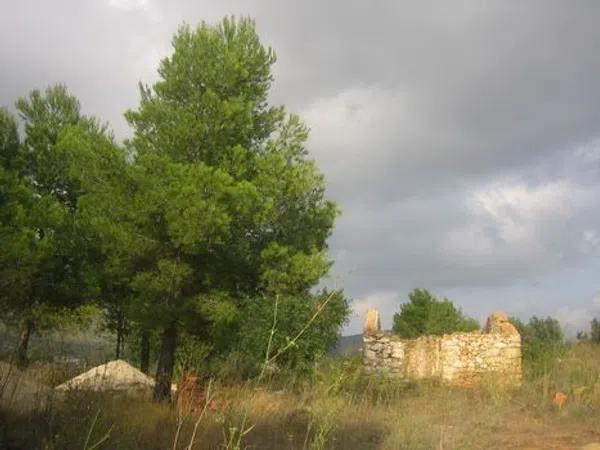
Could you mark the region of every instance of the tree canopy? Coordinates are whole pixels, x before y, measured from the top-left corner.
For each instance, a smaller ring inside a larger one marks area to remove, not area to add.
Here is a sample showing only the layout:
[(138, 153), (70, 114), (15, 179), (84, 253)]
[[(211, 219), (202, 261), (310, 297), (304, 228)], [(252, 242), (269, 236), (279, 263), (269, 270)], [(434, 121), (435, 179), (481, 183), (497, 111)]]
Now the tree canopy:
[[(216, 26), (203, 23), (194, 29), (183, 25), (173, 39), (173, 53), (159, 64), (159, 80), (152, 86), (141, 86), (140, 107), (125, 114), (135, 133), (120, 157), (112, 142), (93, 142), (88, 135), (73, 133), (68, 136), (73, 147), (91, 149), (79, 154), (113, 164), (80, 178), (84, 191), (78, 197), (77, 208), (96, 241), (100, 292), (103, 298), (115, 297), (127, 312), (128, 318), (148, 330), (160, 330), (161, 346), (158, 364), (156, 398), (168, 396), (178, 340), (182, 332), (205, 341), (213, 352), (230, 350), (241, 341), (242, 317), (265, 311), (256, 305), (280, 295), (299, 304), (315, 306), (320, 294), (312, 289), (328, 270), (327, 243), (338, 209), (334, 203), (326, 199), (324, 179), (304, 147), (309, 132), (299, 118), (267, 103), (275, 54), (261, 44), (251, 20), (227, 18)], [(343, 314), (332, 314), (331, 329), (336, 336), (347, 314), (346, 300), (338, 294), (334, 302)], [(217, 338), (226, 333), (227, 345)]]
[[(287, 351), (281, 362), (291, 367), (309, 363), (333, 345), (348, 314), (348, 304), (341, 291), (323, 291), (315, 288), (330, 267), (326, 246), (339, 208), (325, 196), (325, 180), (305, 148), (308, 130), (299, 117), (268, 103), (275, 53), (261, 44), (252, 19), (228, 17), (216, 25), (182, 26), (172, 39), (172, 53), (160, 62), (157, 81), (152, 86), (140, 85), (140, 106), (124, 114), (134, 133), (121, 147), (100, 120), (81, 114), (79, 101), (60, 84), (18, 99), (17, 108), (25, 132), (21, 140), (15, 119), (4, 110), (0, 110), (0, 236), (3, 246), (0, 274), (2, 309), (31, 330), (42, 322), (35, 311), (66, 310), (91, 302), (104, 310), (109, 328), (117, 331), (117, 356), (125, 333), (132, 330), (145, 341), (146, 355), (150, 335), (160, 340), (155, 398), (168, 398), (180, 338), (194, 340), (208, 358), (240, 353), (254, 370), (270, 341), (275, 355)], [(307, 345), (290, 347), (289, 341), (307, 319), (315, 326), (303, 331)], [(280, 305), (274, 340), (269, 338), (272, 309)]]
[(81, 189), (75, 174), (85, 172), (86, 166), (72, 167), (77, 156), (61, 145), (64, 137), (76, 130), (87, 135), (102, 136), (105, 130), (93, 120), (80, 115), (78, 101), (68, 93), (63, 85), (48, 87), (44, 92), (36, 90), (16, 102), (25, 133), (23, 141), (19, 139), (15, 120), (4, 109), (0, 114), (0, 136), (2, 172), (2, 211), (1, 236), (3, 248), (0, 288), (5, 320), (21, 323), (23, 329), (18, 358), (24, 360), (29, 336), (34, 329), (42, 327), (54, 313), (76, 307), (88, 299), (89, 273), (86, 269), (88, 243), (85, 237), (85, 226), (80, 222), (76, 205)]
[(479, 329), (479, 323), (475, 320), (465, 316), (450, 300), (446, 299), (441, 300), (436, 298), (426, 289), (415, 289), (409, 295), (409, 302), (401, 304), (400, 311), (394, 315), (393, 324), (393, 331), (400, 336), (406, 338), (413, 338), (424, 335), (441, 335), (461, 331), (471, 331)]

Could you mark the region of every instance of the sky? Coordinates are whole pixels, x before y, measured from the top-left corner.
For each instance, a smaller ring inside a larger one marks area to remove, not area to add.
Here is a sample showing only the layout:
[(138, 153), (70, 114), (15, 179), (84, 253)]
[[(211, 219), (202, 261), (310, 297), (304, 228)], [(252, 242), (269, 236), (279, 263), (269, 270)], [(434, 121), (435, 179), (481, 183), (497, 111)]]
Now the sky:
[(401, 1), (309, 0), (299, 1), (155, 0), (0, 0), (0, 104), (13, 110), (14, 100), (34, 89), (61, 81), (80, 99), (83, 111), (108, 121), (120, 139), (131, 135), (122, 113), (138, 104), (138, 82), (153, 83), (160, 59), (170, 53), (170, 39), (180, 24), (215, 23), (227, 14), (252, 16), (264, 44), (272, 47), (278, 55), (270, 101), (300, 115), (312, 130), (307, 148), (326, 176), (328, 194), (343, 210), (330, 240), (330, 256), (335, 262), (328, 283), (341, 286), (352, 300), (353, 314), (343, 333), (360, 333), (367, 308), (379, 308), (386, 329), (413, 287), (427, 288), (437, 296), (451, 298), (467, 314), (480, 320), (496, 309), (527, 320), (531, 315), (557, 317), (568, 334), (587, 327), (592, 317), (600, 317), (600, 51), (600, 1)]

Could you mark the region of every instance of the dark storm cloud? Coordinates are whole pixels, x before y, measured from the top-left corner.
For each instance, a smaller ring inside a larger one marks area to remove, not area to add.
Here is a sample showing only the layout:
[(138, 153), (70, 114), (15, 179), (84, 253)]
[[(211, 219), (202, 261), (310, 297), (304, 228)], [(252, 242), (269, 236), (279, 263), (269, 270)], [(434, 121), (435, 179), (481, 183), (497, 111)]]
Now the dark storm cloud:
[[(363, 2), (206, 1), (111, 0), (43, 2), (24, 0), (6, 3), (0, 16), (1, 61), (0, 104), (9, 105), (33, 88), (64, 81), (81, 100), (85, 111), (109, 120), (120, 138), (129, 133), (121, 114), (137, 104), (137, 81), (152, 82), (159, 59), (168, 53), (170, 36), (183, 21), (194, 24), (203, 19), (212, 22), (229, 13), (254, 16), (262, 39), (278, 52), (272, 100), (302, 114), (311, 128), (310, 150), (328, 177), (328, 191), (344, 209), (331, 242), (331, 253), (336, 262), (335, 271), (360, 310), (377, 304), (388, 316), (411, 287), (425, 286), (454, 297), (476, 315), (499, 307), (525, 313), (557, 313), (568, 323), (583, 318), (599, 288), (591, 275), (600, 246), (600, 215), (596, 199), (600, 193), (600, 54), (596, 48), (600, 38), (600, 3), (551, 1)], [(578, 283), (578, 300), (556, 288), (553, 280), (571, 278)], [(357, 331), (358, 318), (350, 328)]]

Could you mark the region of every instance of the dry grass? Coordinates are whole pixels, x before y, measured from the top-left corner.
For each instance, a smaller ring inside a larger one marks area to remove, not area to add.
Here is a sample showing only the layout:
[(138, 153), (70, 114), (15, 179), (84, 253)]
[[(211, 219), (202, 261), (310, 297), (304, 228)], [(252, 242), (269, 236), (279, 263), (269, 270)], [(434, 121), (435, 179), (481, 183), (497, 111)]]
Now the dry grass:
[[(570, 348), (566, 355), (541, 377), (526, 380), (521, 388), (511, 391), (499, 388), (491, 381), (477, 389), (451, 388), (434, 383), (406, 383), (364, 375), (356, 361), (349, 360), (330, 363), (319, 368), (311, 382), (273, 380), (260, 386), (214, 384), (214, 408), (207, 410), (199, 423), (191, 449), (271, 449), (276, 450), (333, 449), (356, 450), (429, 449), (574, 449), (600, 438), (600, 346), (578, 345)], [(21, 413), (5, 406), (0, 417), (0, 449), (83, 449), (88, 435), (90, 444), (109, 436), (98, 448), (109, 449), (172, 449), (178, 415), (174, 406), (154, 404), (145, 400), (124, 400), (116, 396), (83, 394), (72, 396), (63, 402), (54, 399), (37, 412), (27, 408)], [(40, 386), (56, 385), (66, 375), (57, 368), (38, 368), (20, 376), (36, 377)], [(177, 449), (189, 448), (196, 417), (190, 416), (183, 419)], [(569, 398), (561, 409), (552, 404), (552, 399), (558, 390)], [(248, 432), (239, 440), (242, 431)]]

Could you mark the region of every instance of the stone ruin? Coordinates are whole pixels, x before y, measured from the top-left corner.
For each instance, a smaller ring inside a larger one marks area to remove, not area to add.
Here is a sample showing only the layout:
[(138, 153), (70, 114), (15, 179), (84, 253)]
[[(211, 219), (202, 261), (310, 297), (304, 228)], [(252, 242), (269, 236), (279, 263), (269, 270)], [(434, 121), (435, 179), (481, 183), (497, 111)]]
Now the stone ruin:
[(413, 339), (404, 339), (391, 333), (382, 331), (378, 310), (369, 310), (366, 317), (363, 334), (363, 355), (365, 367), (369, 372), (384, 373), (408, 380), (437, 379), (450, 384), (465, 386), (472, 386), (485, 379), (492, 378), (503, 384), (515, 386), (520, 384), (522, 374), (521, 359), (521, 337), (515, 327), (510, 323), (506, 314), (497, 312), (488, 317), (485, 327), (481, 331), (471, 332), (460, 332), (438, 336), (425, 336)]

